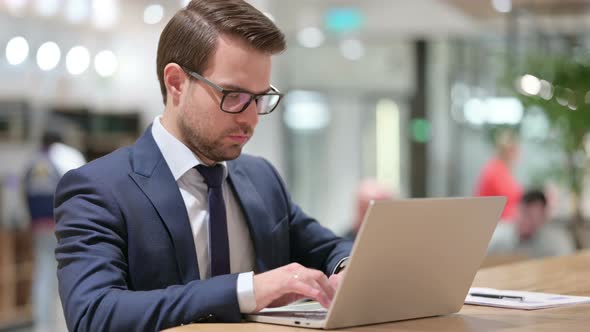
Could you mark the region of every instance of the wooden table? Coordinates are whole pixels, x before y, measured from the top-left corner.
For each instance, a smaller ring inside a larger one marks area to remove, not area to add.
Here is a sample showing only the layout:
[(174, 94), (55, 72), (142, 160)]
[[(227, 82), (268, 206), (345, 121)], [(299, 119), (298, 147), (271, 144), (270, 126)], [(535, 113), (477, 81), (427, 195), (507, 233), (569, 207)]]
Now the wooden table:
[[(343, 329), (337, 331), (446, 331), (559, 331), (563, 332), (578, 331), (590, 331), (590, 303), (566, 307), (528, 311), (465, 305), (459, 313), (452, 315)], [(477, 273), (473, 286), (506, 289), (544, 292), (584, 296), (590, 296), (590, 251), (584, 251), (571, 256), (530, 261), (484, 269)], [(243, 323), (239, 324), (193, 324), (166, 330), (168, 332), (234, 331), (278, 332), (293, 331), (314, 331), (309, 329), (254, 323)]]

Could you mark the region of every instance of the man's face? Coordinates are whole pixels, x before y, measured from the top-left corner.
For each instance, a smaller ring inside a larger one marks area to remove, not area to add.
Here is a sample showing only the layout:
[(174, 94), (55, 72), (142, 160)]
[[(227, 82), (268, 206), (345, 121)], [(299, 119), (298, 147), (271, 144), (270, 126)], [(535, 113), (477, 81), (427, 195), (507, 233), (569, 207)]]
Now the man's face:
[(513, 143), (508, 149), (509, 149), (509, 154), (510, 162), (515, 162), (519, 159), (520, 153), (520, 148), (518, 144), (517, 143)]
[[(256, 105), (254, 101), (241, 113), (234, 114), (226, 113), (220, 110), (220, 103), (223, 96), (221, 92), (198, 80), (191, 80), (187, 89), (180, 99), (179, 115), (177, 124), (184, 142), (204, 163), (211, 164), (215, 162), (236, 159), (240, 154), (243, 147), (252, 136), (258, 121)], [(270, 86), (271, 55), (259, 52), (238, 39), (222, 35), (219, 39), (216, 50), (211, 56), (209, 64), (206, 70), (200, 74), (212, 82), (228, 90), (241, 90), (253, 93), (263, 93), (268, 91)]]
[(520, 232), (522, 236), (527, 237), (531, 236), (540, 227), (545, 223), (547, 218), (547, 214), (545, 205), (541, 202), (533, 202), (525, 205), (521, 205), (520, 209), (519, 224)]

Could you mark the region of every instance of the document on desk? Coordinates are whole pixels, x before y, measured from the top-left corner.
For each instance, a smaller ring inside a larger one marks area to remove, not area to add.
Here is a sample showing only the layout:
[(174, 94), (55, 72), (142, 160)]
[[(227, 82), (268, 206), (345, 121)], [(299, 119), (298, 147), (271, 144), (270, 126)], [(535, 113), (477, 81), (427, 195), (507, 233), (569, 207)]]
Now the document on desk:
[(517, 309), (528, 310), (542, 309), (584, 303), (590, 303), (590, 297), (573, 296), (534, 292), (503, 290), (488, 288), (471, 287), (469, 292), (465, 300), (465, 304), (488, 306)]

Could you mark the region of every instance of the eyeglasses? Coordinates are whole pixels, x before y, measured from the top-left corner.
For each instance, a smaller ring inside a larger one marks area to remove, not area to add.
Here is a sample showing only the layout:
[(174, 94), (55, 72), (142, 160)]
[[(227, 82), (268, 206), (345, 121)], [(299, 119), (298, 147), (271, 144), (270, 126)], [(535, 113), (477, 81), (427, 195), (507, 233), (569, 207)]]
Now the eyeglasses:
[(183, 66), (181, 66), (184, 71), (192, 77), (201, 81), (219, 91), (223, 94), (220, 104), (220, 108), (223, 112), (232, 113), (240, 113), (247, 109), (250, 104), (255, 100), (257, 108), (257, 113), (261, 115), (268, 114), (275, 110), (283, 96), (276, 88), (271, 85), (270, 88), (270, 92), (259, 94), (254, 94), (246, 91), (232, 90), (225, 89), (214, 83), (197, 73)]

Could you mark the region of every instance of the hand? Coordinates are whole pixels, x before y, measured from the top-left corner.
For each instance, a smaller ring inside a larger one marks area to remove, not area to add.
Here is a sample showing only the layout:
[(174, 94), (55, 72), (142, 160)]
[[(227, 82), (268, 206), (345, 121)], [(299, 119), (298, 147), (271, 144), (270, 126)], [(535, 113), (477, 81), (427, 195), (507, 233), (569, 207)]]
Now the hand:
[(308, 268), (296, 263), (291, 264), (263, 273), (254, 276), (254, 291), (257, 305), (256, 312), (268, 307), (282, 306), (303, 298), (310, 298), (317, 301), (323, 306), (327, 308), (329, 307), (333, 298), (335, 291), (331, 283), (323, 272)]
[(345, 274), (345, 270), (342, 270), (342, 271), (336, 274), (331, 275), (329, 278), (329, 282), (332, 287), (334, 290), (335, 291), (337, 290), (340, 283)]

